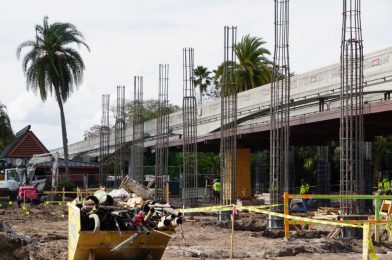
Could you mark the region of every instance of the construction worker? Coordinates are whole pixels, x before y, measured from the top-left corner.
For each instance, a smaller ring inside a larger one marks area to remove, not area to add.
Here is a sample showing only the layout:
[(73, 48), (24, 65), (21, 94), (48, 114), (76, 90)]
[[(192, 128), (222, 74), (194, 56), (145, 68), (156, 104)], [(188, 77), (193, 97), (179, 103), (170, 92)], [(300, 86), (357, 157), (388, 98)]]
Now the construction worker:
[(390, 195), (391, 191), (391, 184), (388, 176), (385, 176), (382, 181), (382, 185), (384, 194), (389, 195)]
[(378, 193), (381, 193), (383, 190), (383, 182), (381, 178), (379, 177), (378, 176), (377, 185), (377, 189)]
[(213, 181), (213, 185), (212, 187), (214, 195), (216, 205), (218, 202), (219, 204), (220, 198), (221, 184), (218, 179), (214, 179)]
[(310, 187), (308, 183), (306, 183), (304, 179), (301, 179), (300, 194), (309, 194)]
[(391, 184), (389, 178), (389, 177), (384, 175), (383, 178), (379, 178), (377, 188), (378, 188), (377, 193), (381, 195), (387, 195), (391, 194)]

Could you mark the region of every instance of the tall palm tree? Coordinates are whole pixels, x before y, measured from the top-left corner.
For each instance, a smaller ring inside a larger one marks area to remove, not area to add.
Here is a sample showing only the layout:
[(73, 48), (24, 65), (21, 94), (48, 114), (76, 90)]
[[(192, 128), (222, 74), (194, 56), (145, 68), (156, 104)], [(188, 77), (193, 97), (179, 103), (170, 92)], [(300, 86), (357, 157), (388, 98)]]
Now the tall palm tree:
[(35, 39), (30, 41), (26, 41), (20, 44), (17, 49), (17, 57), (20, 58), (21, 53), (24, 48), (30, 48), (22, 60), (23, 70), (26, 77), (27, 90), (31, 89), (34, 93), (39, 92), (42, 101), (46, 101), (48, 93), (51, 95), (54, 94), (60, 110), (62, 134), (66, 174), (67, 176), (69, 171), (68, 162), (68, 144), (66, 126), (63, 104), (68, 98), (73, 91), (75, 86), (77, 88), (82, 82), (85, 66), (80, 54), (69, 45), (77, 44), (78, 46), (83, 45), (89, 50), (88, 45), (84, 42), (84, 38), (81, 32), (77, 30), (73, 24), (67, 23), (57, 23), (49, 24), (46, 15), (43, 20), (43, 25), (36, 25), (35, 29), (36, 35)]
[(237, 81), (238, 87), (240, 91), (244, 91), (250, 89), (266, 84), (270, 82), (271, 74), (271, 66), (272, 62), (267, 59), (266, 55), (270, 55), (270, 52), (266, 49), (262, 47), (266, 42), (261, 39), (262, 38), (253, 37), (249, 35), (245, 35), (241, 40), (235, 47), (235, 52), (238, 60), (237, 73)]
[(200, 104), (202, 104), (202, 96), (205, 91), (206, 93), (206, 91), (208, 87), (211, 83), (211, 77), (209, 76), (211, 73), (212, 72), (208, 71), (208, 68), (201, 66), (197, 66), (194, 70), (194, 80), (193, 78), (194, 87), (199, 87), (200, 97)]
[[(266, 56), (271, 54), (267, 49), (262, 46), (266, 43), (260, 38), (247, 35), (241, 38), (240, 42), (235, 45), (234, 50), (238, 61), (234, 64), (228, 64), (229, 67), (234, 66), (236, 82), (238, 86), (238, 92), (248, 90), (268, 83), (271, 81), (272, 63)], [(223, 63), (216, 69), (214, 84), (218, 86), (222, 84), (222, 78), (224, 71), (225, 64)]]
[(0, 151), (1, 151), (5, 148), (7, 144), (11, 142), (14, 136), (13, 133), (11, 126), (10, 120), (8, 115), (5, 109), (6, 109), (6, 106), (0, 103)]

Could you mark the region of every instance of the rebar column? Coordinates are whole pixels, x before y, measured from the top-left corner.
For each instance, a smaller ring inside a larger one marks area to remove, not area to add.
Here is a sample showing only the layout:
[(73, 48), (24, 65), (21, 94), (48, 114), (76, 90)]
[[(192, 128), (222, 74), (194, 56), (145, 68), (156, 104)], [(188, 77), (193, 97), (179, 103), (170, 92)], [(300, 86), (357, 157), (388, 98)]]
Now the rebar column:
[(169, 64), (159, 64), (159, 81), (158, 100), (157, 123), (156, 155), (155, 168), (155, 188), (154, 199), (159, 202), (165, 202), (165, 194), (164, 190), (167, 184), (165, 178), (168, 174), (168, 150), (169, 128), (168, 96), (168, 88)]
[(183, 186), (182, 197), (185, 208), (198, 206), (198, 180), (197, 157), (197, 107), (195, 94), (194, 81), (194, 52), (193, 48), (184, 48), (183, 52), (183, 127)]
[[(360, 7), (360, 0), (343, 0), (343, 17), (340, 62), (341, 60), (341, 104), (340, 127), (340, 194), (344, 195), (357, 194), (363, 194), (363, 189), (364, 185), (363, 166), (364, 133), (363, 126), (363, 52)], [(363, 204), (356, 200), (340, 200), (340, 206), (343, 215), (358, 214), (363, 213)]]
[(106, 175), (105, 171), (106, 171), (105, 165), (103, 161), (104, 161), (109, 154), (109, 143), (110, 137), (109, 116), (109, 105), (110, 95), (102, 95), (102, 109), (100, 133), (100, 154), (99, 158), (100, 166), (99, 177), (99, 181), (100, 185), (105, 185)]
[[(289, 137), (290, 133), (289, 122), (290, 77), (289, 56), (289, 0), (275, 0), (275, 33), (274, 60), (272, 75), (271, 92), (270, 121), (270, 194), (271, 204), (283, 204), (283, 191), (289, 191)], [(281, 208), (276, 207), (274, 210), (281, 211)]]
[(131, 153), (131, 178), (141, 183), (143, 182), (144, 173), (143, 169), (144, 163), (144, 119), (143, 112), (144, 114), (143, 99), (143, 76), (134, 76), (134, 89), (133, 112), (132, 121), (133, 131), (133, 135)]
[(236, 203), (236, 180), (237, 164), (236, 160), (237, 140), (237, 95), (236, 72), (236, 58), (235, 49), (237, 34), (237, 27), (232, 27), (224, 26), (224, 67), (221, 90), (221, 129), (220, 152), (220, 164), (221, 186), (221, 191), (220, 202), (223, 204), (231, 204)]
[(115, 162), (114, 187), (118, 187), (124, 174), (125, 149), (124, 147), (125, 139), (125, 131), (126, 129), (124, 103), (125, 105), (125, 86), (117, 86), (117, 102), (116, 106), (115, 125)]
[[(330, 190), (331, 185), (330, 181), (331, 177), (331, 174), (329, 158), (329, 151), (328, 146), (318, 146), (317, 149), (317, 154), (318, 160), (316, 166), (317, 181), (316, 192), (318, 194), (330, 194)], [(330, 201), (328, 200), (318, 200), (318, 205), (321, 206), (328, 206), (330, 205)]]

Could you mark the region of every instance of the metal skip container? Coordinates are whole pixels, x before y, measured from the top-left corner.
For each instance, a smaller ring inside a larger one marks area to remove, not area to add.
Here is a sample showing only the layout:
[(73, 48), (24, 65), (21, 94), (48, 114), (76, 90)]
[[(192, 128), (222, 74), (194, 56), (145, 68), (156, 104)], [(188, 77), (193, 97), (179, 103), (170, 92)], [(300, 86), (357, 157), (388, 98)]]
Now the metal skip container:
[[(155, 232), (151, 232), (148, 234), (141, 234), (137, 240), (124, 246), (120, 251), (110, 251), (114, 248), (137, 232), (136, 230), (132, 230), (122, 231), (121, 234), (116, 230), (112, 231), (100, 231), (96, 233), (93, 231), (81, 231), (81, 213), (80, 208), (77, 207), (75, 201), (67, 204), (68, 208), (68, 260), (101, 259), (161, 259), (165, 249), (171, 237)], [(175, 233), (175, 231), (164, 231), (169, 235)]]

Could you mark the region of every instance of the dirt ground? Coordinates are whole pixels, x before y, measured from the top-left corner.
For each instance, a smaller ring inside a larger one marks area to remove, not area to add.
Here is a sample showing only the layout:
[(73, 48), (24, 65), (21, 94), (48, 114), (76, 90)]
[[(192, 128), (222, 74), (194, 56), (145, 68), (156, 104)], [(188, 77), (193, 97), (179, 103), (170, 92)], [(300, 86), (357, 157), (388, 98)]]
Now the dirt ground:
[[(266, 222), (262, 216), (258, 215), (241, 214), (240, 219), (236, 222), (233, 242), (234, 248), (234, 259), (326, 259), (330, 260), (339, 259), (361, 259), (362, 245), (362, 240), (350, 240), (334, 239), (330, 240), (325, 238), (329, 230), (323, 226), (311, 226), (311, 229), (292, 232), (293, 239), (284, 240), (282, 232), (274, 233), (265, 230)], [(0, 260), (17, 259), (55, 259), (60, 260), (67, 259), (67, 211), (65, 206), (51, 205), (47, 206), (41, 205), (31, 207), (28, 215), (21, 209), (15, 205), (5, 208), (0, 208)], [(230, 259), (231, 222), (218, 222), (216, 216), (195, 216), (187, 217), (183, 227), (185, 242), (182, 238), (180, 228), (178, 228), (174, 239), (171, 239), (162, 259), (168, 260), (193, 259)], [(379, 259), (392, 259), (392, 242), (384, 242), (376, 247)]]

